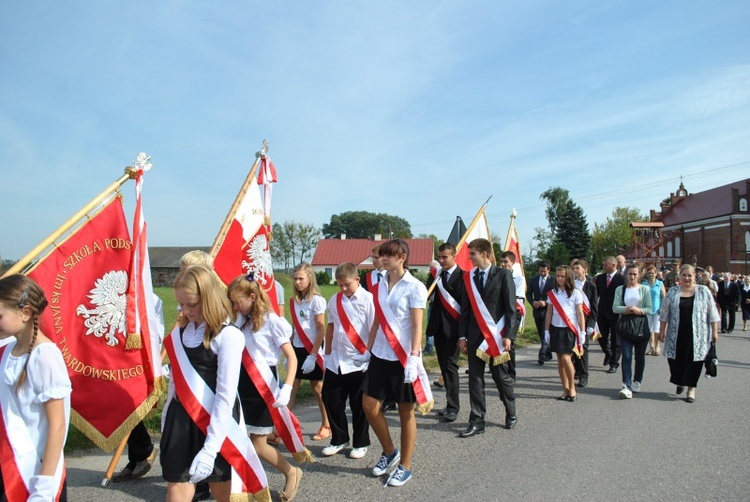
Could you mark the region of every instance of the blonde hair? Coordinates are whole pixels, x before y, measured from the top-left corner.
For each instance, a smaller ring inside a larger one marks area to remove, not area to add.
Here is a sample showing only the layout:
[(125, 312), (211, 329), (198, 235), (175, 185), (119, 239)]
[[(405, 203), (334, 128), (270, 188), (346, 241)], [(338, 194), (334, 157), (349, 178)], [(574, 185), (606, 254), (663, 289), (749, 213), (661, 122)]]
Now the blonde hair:
[[(231, 313), (231, 305), (224, 292), (224, 286), (212, 271), (200, 265), (190, 265), (178, 272), (173, 285), (175, 290), (180, 290), (187, 294), (199, 296), (202, 308), (202, 315), (206, 323), (206, 329), (204, 335), (203, 344), (205, 348), (209, 348), (210, 343), (220, 331)], [(180, 323), (181, 328), (186, 326), (188, 321), (186, 316)]]
[(312, 299), (313, 296), (317, 295), (321, 295), (317, 282), (315, 274), (311, 265), (306, 262), (302, 262), (294, 268), (293, 275), (299, 272), (303, 272), (308, 276), (309, 282), (308, 288), (304, 291), (300, 291), (294, 288), (294, 293), (295, 299), (299, 302), (306, 300)]
[[(247, 317), (253, 322), (253, 330), (257, 331), (262, 327), (265, 322), (265, 316), (272, 311), (271, 301), (257, 280), (248, 280), (246, 275), (239, 275), (229, 285), (226, 292), (227, 298), (231, 301), (233, 297), (242, 296), (248, 298), (254, 294), (256, 298)], [(236, 313), (233, 311), (233, 320), (236, 320)]]
[(180, 262), (180, 269), (184, 268), (191, 265), (200, 265), (205, 267), (209, 269), (213, 269), (213, 264), (214, 260), (212, 256), (204, 251), (198, 250), (193, 250), (186, 253), (181, 257)]
[(335, 280), (351, 279), (359, 277), (357, 266), (351, 262), (344, 262), (337, 267), (335, 271)]
[[(29, 356), (35, 344), (39, 331), (39, 317), (45, 309), (48, 304), (45, 294), (41, 287), (32, 279), (24, 275), (19, 274), (16, 274), (0, 279), (0, 301), (7, 309), (23, 309), (27, 307), (30, 309), (33, 326), (32, 336), (28, 350)], [(16, 386), (17, 393), (26, 378), (28, 360), (27, 358)]]

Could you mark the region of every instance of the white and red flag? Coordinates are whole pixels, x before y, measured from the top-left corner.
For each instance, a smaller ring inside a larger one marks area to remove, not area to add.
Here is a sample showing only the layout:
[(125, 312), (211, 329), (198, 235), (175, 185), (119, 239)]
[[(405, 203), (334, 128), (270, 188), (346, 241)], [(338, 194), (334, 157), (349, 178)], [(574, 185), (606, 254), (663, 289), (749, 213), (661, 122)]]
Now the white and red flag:
[[(263, 149), (256, 154), (256, 159), (213, 245), (211, 253), (214, 258), (214, 271), (227, 286), (236, 276), (251, 273), (268, 295), (275, 310), (278, 314), (278, 303), (276, 299), (276, 288), (273, 273), (273, 265), (270, 252), (271, 228), (270, 212), (271, 208), (271, 184), (276, 182), (276, 169), (266, 154), (267, 144), (265, 141)], [(261, 199), (259, 183), (264, 186), (264, 200)]]
[(514, 282), (516, 286), (517, 310), (521, 316), (521, 321), (518, 328), (518, 333), (522, 333), (525, 325), (526, 305), (525, 306), (526, 281), (522, 258), (520, 241), (517, 230), (514, 224), (516, 216), (516, 211), (514, 210), (511, 216), (511, 220), (505, 242), (505, 247), (504, 251), (512, 251), (516, 257), (515, 263), (513, 265), (512, 270)]
[[(128, 173), (71, 219), (42, 244), (19, 262), (18, 266), (43, 288), (50, 304), (40, 319), (40, 327), (61, 349), (73, 387), (71, 398), (71, 422), (104, 451), (111, 451), (152, 408), (166, 385), (161, 377), (160, 344), (164, 325), (157, 314), (151, 282), (146, 241), (146, 227), (141, 208), (140, 195), (143, 175), (151, 165), (142, 153)], [(135, 228), (137, 240), (131, 242), (120, 195), (114, 192), (127, 179), (136, 179), (137, 206)]]
[[(468, 244), (472, 241), (478, 238), (482, 238), (486, 239), (492, 243), (489, 227), (485, 213), (486, 202), (480, 209), (457, 245), (456, 262), (461, 269), (465, 271), (471, 270), (473, 266), (469, 258), (469, 253)], [(494, 256), (492, 253), (491, 258), (494, 262)]]

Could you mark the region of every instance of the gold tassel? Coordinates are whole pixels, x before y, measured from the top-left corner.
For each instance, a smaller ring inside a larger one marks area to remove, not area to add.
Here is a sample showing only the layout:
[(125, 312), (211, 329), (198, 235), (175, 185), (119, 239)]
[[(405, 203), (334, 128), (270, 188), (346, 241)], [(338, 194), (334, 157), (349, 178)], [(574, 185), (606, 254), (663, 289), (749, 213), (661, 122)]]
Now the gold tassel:
[(594, 333), (596, 334), (592, 335), (592, 341), (598, 340), (599, 338), (603, 338), (602, 337), (601, 333)]
[(293, 454), (293, 457), (297, 463), (315, 463), (315, 459), (312, 456), (311, 451), (305, 448), (304, 450)]
[(510, 355), (508, 351), (505, 351), (500, 355), (493, 358), (493, 364), (497, 366), (509, 361), (511, 359)]
[(480, 349), (476, 349), (476, 356), (483, 360), (486, 364), (490, 362), (490, 357), (485, 352)]
[(137, 333), (130, 333), (127, 337), (125, 346), (125, 350), (139, 350), (143, 348), (142, 339), (141, 335)]
[(255, 494), (254, 495), (254, 500), (260, 502), (271, 502), (271, 497), (270, 490), (268, 486), (266, 486), (259, 492)]
[(419, 411), (424, 415), (428, 414), (433, 408), (434, 406), (434, 400), (431, 400), (428, 402), (417, 406), (418, 411)]
[(580, 359), (583, 355), (583, 349), (579, 349), (576, 345), (573, 349), (573, 353), (577, 355)]

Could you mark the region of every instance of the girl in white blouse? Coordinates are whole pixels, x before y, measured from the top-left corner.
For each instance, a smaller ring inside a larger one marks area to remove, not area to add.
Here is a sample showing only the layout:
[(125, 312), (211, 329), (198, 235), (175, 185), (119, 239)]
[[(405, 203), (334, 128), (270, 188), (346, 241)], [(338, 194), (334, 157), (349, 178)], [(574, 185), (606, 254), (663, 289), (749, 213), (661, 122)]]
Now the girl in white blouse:
[(0, 339), (12, 339), (0, 349), (0, 404), (2, 411), (3, 428), (0, 440), (4, 450), (13, 452), (15, 459), (12, 466), (4, 466), (3, 475), (0, 479), (0, 492), (12, 500), (13, 496), (30, 502), (67, 500), (64, 473), (63, 449), (69, 425), (71, 384), (62, 354), (54, 342), (39, 330), (39, 317), (48, 304), (43, 291), (32, 279), (22, 275), (12, 275), (0, 280)]

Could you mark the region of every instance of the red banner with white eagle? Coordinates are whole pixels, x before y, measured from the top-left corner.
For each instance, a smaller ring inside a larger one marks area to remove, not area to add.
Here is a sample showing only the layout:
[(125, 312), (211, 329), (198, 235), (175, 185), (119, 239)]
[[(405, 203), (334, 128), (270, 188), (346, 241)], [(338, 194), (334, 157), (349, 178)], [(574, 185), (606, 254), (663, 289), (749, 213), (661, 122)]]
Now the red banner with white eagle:
[[(238, 195), (225, 223), (226, 233), (222, 240), (220, 231), (212, 250), (214, 257), (214, 270), (221, 280), (227, 285), (239, 275), (252, 274), (268, 295), (274, 308), (278, 312), (278, 301), (276, 301), (276, 287), (273, 274), (273, 265), (270, 252), (271, 230), (270, 212), (271, 208), (271, 183), (276, 183), (276, 170), (269, 158), (264, 153), (259, 155)], [(262, 201), (259, 183), (264, 187), (264, 196)]]
[[(71, 408), (71, 422), (103, 450), (111, 451), (152, 408), (163, 388), (159, 347), (163, 329), (163, 321), (159, 322), (150, 280), (147, 261), (143, 261), (145, 250), (145, 230), (139, 233), (143, 237), (135, 246), (130, 238), (120, 195), (113, 197), (62, 242), (56, 244), (53, 251), (26, 273), (44, 288), (50, 306), (40, 318), (40, 327), (61, 349), (72, 383)], [(133, 284), (140, 289), (133, 299), (138, 305), (129, 304), (128, 298), (130, 279), (137, 272), (141, 278)], [(136, 348), (125, 348), (129, 334), (139, 336), (141, 343), (135, 344)], [(138, 332), (128, 333), (128, 324)]]

